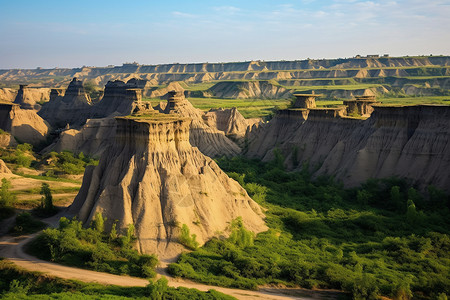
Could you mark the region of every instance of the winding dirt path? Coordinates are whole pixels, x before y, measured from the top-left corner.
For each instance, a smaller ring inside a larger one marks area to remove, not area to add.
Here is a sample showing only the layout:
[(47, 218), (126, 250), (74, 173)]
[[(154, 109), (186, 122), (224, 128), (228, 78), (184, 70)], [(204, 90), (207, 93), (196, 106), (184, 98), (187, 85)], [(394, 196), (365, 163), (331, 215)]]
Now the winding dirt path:
[[(41, 260), (24, 252), (23, 246), (34, 238), (38, 233), (29, 236), (13, 237), (3, 237), (0, 241), (0, 257), (3, 257), (21, 267), (30, 271), (36, 271), (46, 273), (53, 276), (65, 279), (72, 279), (87, 282), (93, 282), (107, 285), (130, 286), (144, 286), (148, 285), (149, 281), (145, 279), (127, 276), (122, 276), (65, 266)], [(337, 299), (340, 292), (332, 291), (317, 291), (301, 289), (288, 289), (262, 288), (257, 291), (252, 291), (212, 286), (172, 277), (166, 273), (164, 268), (158, 268), (159, 275), (164, 275), (169, 280), (168, 285), (172, 287), (179, 287), (194, 288), (204, 292), (213, 289), (240, 299), (264, 299), (275, 300), (298, 299)], [(43, 220), (54, 227), (59, 219), (59, 217), (63, 214), (59, 214), (51, 218)]]

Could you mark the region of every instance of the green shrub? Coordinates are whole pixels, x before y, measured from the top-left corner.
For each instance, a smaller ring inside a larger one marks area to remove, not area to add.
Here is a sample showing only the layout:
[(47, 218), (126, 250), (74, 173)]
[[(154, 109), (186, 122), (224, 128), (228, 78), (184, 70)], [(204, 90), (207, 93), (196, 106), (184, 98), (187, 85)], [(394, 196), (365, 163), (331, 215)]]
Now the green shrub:
[(4, 177), (1, 181), (0, 196), (0, 207), (2, 208), (9, 207), (13, 207), (15, 200), (16, 202), (16, 197), (10, 191), (11, 185), (10, 181), (5, 178)]
[[(125, 236), (117, 235), (116, 239), (111, 239), (111, 236), (103, 231), (99, 223), (93, 223), (91, 228), (83, 228), (81, 222), (74, 219), (60, 218), (59, 228), (49, 228), (43, 231), (28, 247), (28, 251), (32, 254), (44, 260), (49, 260), (68, 265), (91, 269), (116, 274), (124, 274), (141, 277), (150, 278), (156, 276), (155, 268), (158, 263), (158, 259), (153, 255), (141, 255), (133, 248), (131, 243), (134, 239), (134, 226), (129, 226)], [(96, 220), (104, 220), (101, 214), (97, 214)], [(128, 242), (123, 243), (124, 239)]]
[(11, 234), (16, 235), (28, 234), (40, 231), (41, 230), (46, 227), (46, 224), (32, 217), (30, 213), (24, 212), (16, 216), (16, 220), (15, 225), (10, 232)]
[(191, 235), (188, 226), (185, 224), (183, 224), (181, 230), (181, 232), (179, 240), (181, 244), (188, 248), (192, 250), (196, 250), (198, 248), (199, 244), (196, 240), (196, 235), (194, 234)]

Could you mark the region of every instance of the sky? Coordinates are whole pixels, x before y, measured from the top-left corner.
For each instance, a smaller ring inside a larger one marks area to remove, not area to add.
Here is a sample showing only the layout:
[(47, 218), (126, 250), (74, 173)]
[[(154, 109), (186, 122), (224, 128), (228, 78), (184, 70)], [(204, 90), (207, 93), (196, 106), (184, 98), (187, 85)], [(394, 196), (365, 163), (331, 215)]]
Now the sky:
[(64, 0), (0, 0), (0, 69), (21, 68), (45, 68), (120, 65), (126, 62), (137, 62), (141, 64), (151, 64), (201, 62), (221, 62), (259, 60), (291, 60), (352, 57), (358, 54), (388, 54), (392, 56), (419, 55), (450, 55), (450, 0), (386, 0), (376, 1), (354, 0), (233, 0), (167, 1)]

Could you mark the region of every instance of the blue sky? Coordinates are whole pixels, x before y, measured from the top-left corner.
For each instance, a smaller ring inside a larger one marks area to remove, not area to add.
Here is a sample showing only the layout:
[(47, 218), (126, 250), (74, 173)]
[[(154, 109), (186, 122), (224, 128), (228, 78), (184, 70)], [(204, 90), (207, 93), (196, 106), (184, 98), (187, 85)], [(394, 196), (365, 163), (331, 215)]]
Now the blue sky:
[(154, 64), (180, 62), (217, 62), (255, 60), (286, 60), (312, 58), (328, 58), (351, 57), (357, 54), (381, 54), (388, 53), (392, 55), (450, 54), (450, 0), (389, 0), (383, 1), (347, 0), (288, 0), (284, 1), (266, 0), (216, 1), (120, 1), (110, 0), (42, 1), (0, 0), (0, 68), (66, 67), (120, 65), (124, 62), (136, 61), (142, 64)]

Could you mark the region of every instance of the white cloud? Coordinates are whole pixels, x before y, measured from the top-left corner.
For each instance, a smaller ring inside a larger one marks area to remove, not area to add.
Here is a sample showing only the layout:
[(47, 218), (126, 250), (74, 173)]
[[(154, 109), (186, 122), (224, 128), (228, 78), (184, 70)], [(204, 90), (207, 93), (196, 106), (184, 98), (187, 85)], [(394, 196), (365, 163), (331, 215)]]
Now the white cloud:
[(172, 14), (172, 15), (180, 17), (192, 18), (196, 17), (195, 15), (187, 13), (177, 11), (173, 11)]
[(238, 12), (242, 10), (241, 9), (237, 7), (233, 6), (219, 6), (217, 7), (213, 7), (213, 11), (214, 9), (215, 11), (229, 14), (233, 14)]

